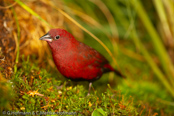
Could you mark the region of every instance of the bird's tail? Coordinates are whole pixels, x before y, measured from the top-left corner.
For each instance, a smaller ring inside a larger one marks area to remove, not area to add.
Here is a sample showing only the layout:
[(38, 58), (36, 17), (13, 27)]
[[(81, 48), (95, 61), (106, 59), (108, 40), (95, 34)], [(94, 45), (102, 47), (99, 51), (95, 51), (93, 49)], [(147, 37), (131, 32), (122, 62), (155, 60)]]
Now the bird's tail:
[(116, 75), (121, 76), (119, 77), (125, 78), (125, 77), (120, 71), (116, 70), (109, 64), (105, 64), (104, 67), (105, 70), (103, 71), (106, 72), (114, 71)]
[(119, 76), (120, 77), (125, 78), (125, 77), (120, 71), (116, 70), (114, 70), (115, 74)]

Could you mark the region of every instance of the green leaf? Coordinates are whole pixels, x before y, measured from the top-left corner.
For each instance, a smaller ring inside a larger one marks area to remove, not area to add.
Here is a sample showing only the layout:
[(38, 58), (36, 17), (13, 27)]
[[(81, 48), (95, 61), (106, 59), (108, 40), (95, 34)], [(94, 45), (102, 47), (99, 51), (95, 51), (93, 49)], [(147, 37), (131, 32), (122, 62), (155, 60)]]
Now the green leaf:
[(102, 108), (97, 108), (99, 109), (94, 110), (92, 114), (92, 116), (107, 116), (106, 112), (104, 112)]

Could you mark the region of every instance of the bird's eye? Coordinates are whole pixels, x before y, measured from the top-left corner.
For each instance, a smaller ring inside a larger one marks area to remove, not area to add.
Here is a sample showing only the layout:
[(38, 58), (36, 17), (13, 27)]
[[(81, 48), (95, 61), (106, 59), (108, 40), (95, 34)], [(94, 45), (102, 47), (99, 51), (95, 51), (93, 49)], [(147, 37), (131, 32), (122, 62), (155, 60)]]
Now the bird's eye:
[(59, 39), (60, 37), (58, 34), (55, 38), (55, 39)]

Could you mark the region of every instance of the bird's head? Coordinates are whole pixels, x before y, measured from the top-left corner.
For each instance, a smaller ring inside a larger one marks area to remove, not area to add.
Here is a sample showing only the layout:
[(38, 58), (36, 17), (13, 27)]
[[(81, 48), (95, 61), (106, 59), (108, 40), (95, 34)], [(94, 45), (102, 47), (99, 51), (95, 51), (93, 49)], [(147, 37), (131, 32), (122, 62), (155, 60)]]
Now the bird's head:
[(44, 40), (48, 42), (49, 45), (52, 50), (64, 49), (69, 46), (71, 46), (71, 44), (75, 43), (76, 40), (75, 39), (72, 34), (71, 34), (65, 30), (63, 29), (51, 29), (50, 31), (40, 38), (40, 40)]

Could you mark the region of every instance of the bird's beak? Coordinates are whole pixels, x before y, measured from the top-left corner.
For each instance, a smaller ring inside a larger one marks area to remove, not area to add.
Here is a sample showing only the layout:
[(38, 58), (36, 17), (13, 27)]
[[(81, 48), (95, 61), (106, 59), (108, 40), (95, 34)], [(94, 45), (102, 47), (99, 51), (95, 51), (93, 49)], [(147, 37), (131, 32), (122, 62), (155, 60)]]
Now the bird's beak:
[(47, 33), (38, 40), (44, 40), (50, 42), (54, 41), (53, 40), (49, 34), (50, 33)]

